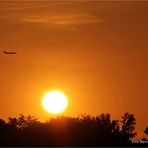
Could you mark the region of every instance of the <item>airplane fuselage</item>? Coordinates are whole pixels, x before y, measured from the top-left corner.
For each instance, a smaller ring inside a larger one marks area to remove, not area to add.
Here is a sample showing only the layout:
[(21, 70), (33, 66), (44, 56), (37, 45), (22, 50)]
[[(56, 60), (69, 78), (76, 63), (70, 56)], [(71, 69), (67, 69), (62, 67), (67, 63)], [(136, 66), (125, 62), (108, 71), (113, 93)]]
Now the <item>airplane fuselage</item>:
[(18, 54), (15, 52), (10, 52), (4, 51), (4, 54)]

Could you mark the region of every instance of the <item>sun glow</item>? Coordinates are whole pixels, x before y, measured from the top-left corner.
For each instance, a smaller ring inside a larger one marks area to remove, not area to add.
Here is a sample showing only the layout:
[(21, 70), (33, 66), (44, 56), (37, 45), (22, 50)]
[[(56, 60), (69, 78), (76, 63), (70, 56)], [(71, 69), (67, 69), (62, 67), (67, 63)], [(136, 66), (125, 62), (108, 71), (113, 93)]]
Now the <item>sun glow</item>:
[(66, 95), (62, 92), (58, 91), (54, 90), (56, 91), (51, 91), (45, 94), (43, 98), (42, 103), (43, 106), (46, 111), (53, 114), (57, 114), (63, 112), (66, 108), (68, 104), (68, 101)]

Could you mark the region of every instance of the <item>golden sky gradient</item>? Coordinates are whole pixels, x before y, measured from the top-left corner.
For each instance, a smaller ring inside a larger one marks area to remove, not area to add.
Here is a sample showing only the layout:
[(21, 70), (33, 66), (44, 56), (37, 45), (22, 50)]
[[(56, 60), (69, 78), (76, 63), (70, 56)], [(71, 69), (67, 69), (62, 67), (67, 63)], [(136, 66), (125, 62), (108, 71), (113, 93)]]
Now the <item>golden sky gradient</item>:
[[(0, 92), (0, 117), (5, 119), (11, 116), (17, 116), (21, 113), (27, 115), (29, 114), (37, 116), (40, 120), (48, 120), (51, 116), (42, 107), (41, 103), (43, 95), (48, 91), (54, 89), (58, 89), (64, 91), (67, 95), (69, 99), (69, 105), (67, 109), (63, 114), (73, 116), (83, 113), (94, 115), (102, 113), (111, 113), (113, 118), (119, 118), (123, 113), (128, 112), (135, 114), (137, 121), (137, 129), (141, 134), (148, 123), (148, 111), (147, 107), (148, 101), (148, 23), (148, 2), (55, 2), (0, 2)], [(2, 54), (2, 50), (11, 51), (16, 51), (18, 55), (6, 55)]]

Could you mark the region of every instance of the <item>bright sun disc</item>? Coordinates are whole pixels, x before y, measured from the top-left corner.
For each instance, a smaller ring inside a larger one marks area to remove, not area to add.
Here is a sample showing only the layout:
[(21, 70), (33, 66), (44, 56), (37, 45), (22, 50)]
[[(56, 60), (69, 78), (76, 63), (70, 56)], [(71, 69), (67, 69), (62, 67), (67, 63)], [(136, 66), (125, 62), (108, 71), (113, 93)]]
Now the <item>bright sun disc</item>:
[(47, 93), (46, 93), (43, 98), (42, 103), (43, 106), (46, 111), (51, 113), (56, 114), (63, 112), (66, 108), (68, 104), (67, 98), (64, 93), (63, 93), (59, 91), (51, 91)]

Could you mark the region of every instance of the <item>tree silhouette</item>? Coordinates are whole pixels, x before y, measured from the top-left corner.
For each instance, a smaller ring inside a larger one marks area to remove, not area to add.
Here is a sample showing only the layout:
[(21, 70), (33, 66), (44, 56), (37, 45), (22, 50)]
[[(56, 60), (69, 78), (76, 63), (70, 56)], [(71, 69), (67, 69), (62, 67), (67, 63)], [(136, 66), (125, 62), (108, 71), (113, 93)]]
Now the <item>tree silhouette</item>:
[(126, 113), (122, 116), (121, 120), (112, 120), (110, 113), (106, 114), (102, 114), (98, 116), (92, 116), (84, 114), (77, 117), (68, 117), (62, 116), (55, 118), (51, 119), (45, 123), (38, 121), (34, 116), (28, 115), (30, 116), (25, 116), (21, 114), (18, 118), (11, 118), (13, 117), (8, 118), (8, 122), (6, 122), (2, 119), (0, 119), (0, 146), (124, 146), (129, 146), (132, 144), (130, 141), (136, 134), (134, 131), (136, 122), (135, 118), (133, 114)]
[(126, 113), (120, 118), (122, 118), (120, 122), (121, 122), (121, 131), (122, 139), (124, 142), (125, 143), (129, 143), (131, 138), (135, 137), (137, 133), (135, 131), (134, 133), (136, 122), (136, 120), (133, 114)]
[(2, 119), (0, 119), (0, 129), (2, 129), (6, 127), (6, 122)]
[(12, 128), (17, 128), (17, 118), (13, 118), (9, 117), (8, 120), (8, 126)]
[(29, 115), (25, 117), (24, 115), (20, 114), (19, 118), (17, 120), (17, 126), (20, 130), (24, 130), (23, 129), (33, 125), (36, 124), (38, 119), (33, 116)]

